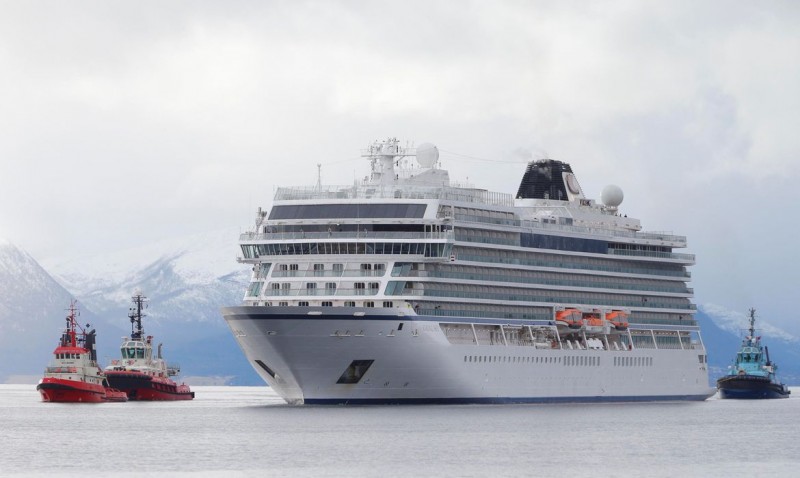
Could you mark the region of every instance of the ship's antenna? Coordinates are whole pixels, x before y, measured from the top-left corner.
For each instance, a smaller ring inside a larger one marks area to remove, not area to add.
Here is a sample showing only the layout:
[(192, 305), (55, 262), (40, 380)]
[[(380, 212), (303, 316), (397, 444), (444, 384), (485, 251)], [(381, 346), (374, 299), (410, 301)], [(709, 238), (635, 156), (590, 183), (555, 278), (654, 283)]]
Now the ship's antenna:
[(755, 338), (755, 330), (754, 326), (755, 318), (755, 309), (751, 307), (750, 312), (750, 323), (749, 334), (751, 338)]
[(62, 346), (66, 346), (77, 347), (77, 330), (79, 326), (77, 322), (77, 317), (79, 316), (79, 312), (76, 307), (77, 301), (73, 299), (70, 303), (68, 316), (66, 318), (66, 333), (62, 339)]
[(321, 166), (323, 166), (319, 163), (317, 165), (318, 169), (318, 173), (317, 188), (319, 192), (320, 190), (320, 193), (322, 188), (321, 181)]
[(140, 340), (143, 336), (142, 318), (146, 315), (142, 312), (146, 305), (146, 297), (142, 295), (140, 291), (136, 291), (132, 298), (134, 305), (129, 310), (128, 316), (130, 319), (132, 326), (131, 338)]

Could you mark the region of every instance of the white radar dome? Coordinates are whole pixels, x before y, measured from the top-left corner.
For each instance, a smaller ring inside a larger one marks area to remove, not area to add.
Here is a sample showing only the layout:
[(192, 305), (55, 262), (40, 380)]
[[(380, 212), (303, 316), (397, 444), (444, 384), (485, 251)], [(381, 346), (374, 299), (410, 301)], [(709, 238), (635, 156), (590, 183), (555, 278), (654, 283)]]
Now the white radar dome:
[(608, 185), (602, 190), (601, 197), (603, 204), (607, 206), (616, 208), (622, 203), (624, 196), (623, 192), (621, 188), (615, 185)]
[(430, 143), (424, 143), (417, 146), (416, 157), (417, 161), (422, 168), (432, 168), (438, 160), (439, 154), (437, 147)]

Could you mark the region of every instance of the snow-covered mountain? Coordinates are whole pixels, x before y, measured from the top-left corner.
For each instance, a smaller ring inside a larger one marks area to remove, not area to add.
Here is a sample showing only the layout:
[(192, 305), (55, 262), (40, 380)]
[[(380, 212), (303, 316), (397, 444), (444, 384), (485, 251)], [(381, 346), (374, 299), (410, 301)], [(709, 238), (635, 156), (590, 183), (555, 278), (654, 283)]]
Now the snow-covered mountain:
[[(66, 311), (73, 296), (44, 270), (40, 264), (26, 252), (8, 241), (0, 239), (0, 322), (0, 383), (7, 381), (13, 376), (34, 376), (40, 374), (48, 362), (65, 324)], [(81, 323), (95, 322), (95, 317), (87, 310), (81, 310)]]
[(61, 284), (74, 293), (96, 313), (124, 312), (125, 317), (132, 293), (137, 288), (150, 298), (153, 305), (150, 316), (155, 321), (204, 322), (219, 323), (219, 311), (209, 307), (209, 304), (234, 304), (240, 302), (247, 279), (247, 268), (236, 262), (238, 231), (220, 230), (207, 233), (166, 240), (112, 253), (73, 258), (45, 264)]
[(164, 241), (114, 253), (46, 263), (47, 270), (28, 254), (8, 241), (0, 240), (0, 345), (0, 382), (24, 375), (28, 381), (40, 374), (49, 361), (71, 299), (78, 298), (82, 323), (90, 322), (98, 333), (98, 355), (102, 366), (117, 356), (121, 336), (130, 335), (131, 325), (127, 316), (132, 294), (138, 287), (150, 300), (144, 323), (145, 332), (164, 344), (164, 353), (169, 361), (181, 364), (184, 377), (195, 383), (262, 384), (244, 357), (221, 316), (220, 307), (240, 304), (248, 280), (249, 270), (236, 262), (238, 231), (224, 230)]
[[(726, 372), (740, 346), (745, 331), (749, 326), (749, 319), (745, 312), (732, 311), (720, 305), (707, 303), (699, 306), (697, 318), (700, 323), (702, 336), (708, 351), (710, 374), (713, 382)], [(800, 385), (800, 339), (772, 324), (757, 314), (757, 321), (756, 326), (760, 335), (762, 335), (764, 344), (769, 348), (770, 356), (778, 365), (778, 375), (781, 380), (791, 385)]]
[(249, 268), (236, 262), (238, 230), (220, 230), (201, 234), (166, 240), (112, 253), (76, 258), (48, 263), (48, 267), (63, 286), (72, 292), (95, 313), (105, 321), (125, 329), (126, 334), (130, 333), (130, 324), (127, 315), (134, 290), (139, 289), (150, 299), (144, 322), (145, 332), (154, 335), (156, 341), (164, 343), (165, 356), (172, 362), (181, 362), (185, 376), (215, 376), (225, 383), (256, 383), (257, 378), (239, 350), (220, 314), (220, 307), (240, 304), (249, 278)]

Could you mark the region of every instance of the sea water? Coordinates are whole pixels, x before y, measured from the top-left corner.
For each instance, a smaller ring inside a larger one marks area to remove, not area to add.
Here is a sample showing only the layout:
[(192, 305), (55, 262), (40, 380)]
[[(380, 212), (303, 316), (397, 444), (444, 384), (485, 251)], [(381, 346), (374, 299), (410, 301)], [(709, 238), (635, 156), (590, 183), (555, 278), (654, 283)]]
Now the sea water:
[(571, 477), (644, 476), (800, 476), (800, 389), (794, 389), (792, 399), (747, 401), (709, 399), (705, 402), (594, 404), (375, 406), (288, 406), (268, 387), (197, 387), (194, 401), (85, 404), (42, 403), (33, 385), (0, 385), (0, 475), (46, 476), (311, 476), (567, 476)]

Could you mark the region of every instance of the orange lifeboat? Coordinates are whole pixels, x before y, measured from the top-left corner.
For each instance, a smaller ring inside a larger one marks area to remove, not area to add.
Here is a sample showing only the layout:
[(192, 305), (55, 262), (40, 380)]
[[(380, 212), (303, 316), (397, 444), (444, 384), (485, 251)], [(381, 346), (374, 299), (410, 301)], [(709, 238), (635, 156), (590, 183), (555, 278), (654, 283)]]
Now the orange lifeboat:
[(599, 312), (592, 312), (583, 314), (583, 319), (587, 333), (607, 333), (608, 329), (606, 325)]
[(606, 315), (606, 320), (612, 324), (617, 330), (626, 330), (628, 327), (628, 315), (626, 312), (619, 310), (613, 310)]
[(557, 325), (560, 325), (575, 329), (580, 328), (583, 324), (583, 317), (581, 311), (577, 309), (572, 308), (568, 308), (563, 310), (556, 312), (556, 316), (555, 320)]

